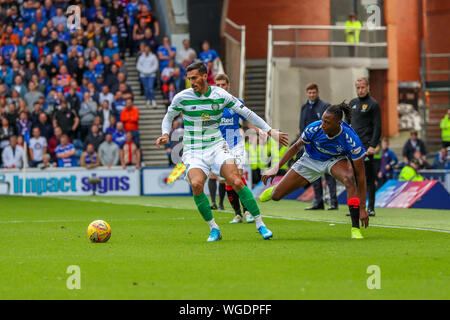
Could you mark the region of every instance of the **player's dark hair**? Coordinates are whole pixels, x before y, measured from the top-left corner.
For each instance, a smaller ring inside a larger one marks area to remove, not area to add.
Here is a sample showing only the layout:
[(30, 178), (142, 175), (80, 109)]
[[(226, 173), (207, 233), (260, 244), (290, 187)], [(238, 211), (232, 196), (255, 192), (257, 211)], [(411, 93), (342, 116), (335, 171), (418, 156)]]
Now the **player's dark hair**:
[(186, 68), (186, 72), (189, 72), (197, 69), (201, 76), (202, 75), (207, 73), (207, 69), (204, 63), (202, 62), (196, 62), (191, 64)]
[(329, 106), (326, 110), (326, 112), (331, 114), (335, 116), (337, 119), (347, 121), (345, 122), (350, 123), (351, 117), (351, 108), (349, 104), (345, 103), (345, 101), (344, 100), (341, 104)]

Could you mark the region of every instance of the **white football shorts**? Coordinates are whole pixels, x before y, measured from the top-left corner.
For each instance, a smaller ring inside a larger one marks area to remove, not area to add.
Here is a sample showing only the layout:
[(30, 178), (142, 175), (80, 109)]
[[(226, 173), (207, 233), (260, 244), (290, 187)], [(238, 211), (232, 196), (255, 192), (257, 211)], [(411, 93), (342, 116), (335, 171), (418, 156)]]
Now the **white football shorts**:
[(220, 178), (220, 171), (223, 164), (228, 160), (233, 160), (235, 159), (226, 141), (222, 141), (216, 145), (206, 149), (202, 150), (191, 150), (184, 152), (182, 157), (182, 161), (186, 166), (186, 178), (190, 169), (197, 168), (202, 170), (208, 178), (210, 173), (211, 172)]
[(315, 181), (321, 177), (325, 173), (331, 174), (331, 168), (339, 161), (343, 159), (347, 159), (346, 157), (340, 156), (334, 157), (326, 161), (321, 161), (310, 158), (306, 151), (299, 160), (298, 160), (292, 165), (292, 169), (311, 183)]

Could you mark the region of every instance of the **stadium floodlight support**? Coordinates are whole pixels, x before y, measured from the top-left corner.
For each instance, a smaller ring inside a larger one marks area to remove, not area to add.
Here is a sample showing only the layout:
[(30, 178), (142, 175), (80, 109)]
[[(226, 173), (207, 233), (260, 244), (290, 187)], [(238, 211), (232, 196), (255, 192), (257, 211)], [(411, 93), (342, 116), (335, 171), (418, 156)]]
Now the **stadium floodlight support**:
[(240, 46), (240, 52), (239, 85), (239, 98), (244, 99), (244, 92), (245, 78), (244, 80), (246, 64), (245, 55), (246, 48), (245, 44), (246, 38), (246, 29), (245, 25), (238, 25), (228, 18), (226, 18), (226, 22), (232, 27), (240, 31), (240, 41), (236, 40), (233, 36), (226, 32), (224, 32), (224, 36), (229, 40), (235, 44)]
[[(351, 29), (370, 32), (375, 31), (387, 31), (387, 26), (354, 27), (323, 25), (268, 25), (268, 38), (267, 59), (266, 82), (265, 121), (272, 126), (271, 116), (272, 112), (271, 108), (272, 86), (272, 77), (274, 62), (274, 53), (273, 46), (295, 46), (295, 58), (298, 58), (298, 53), (297, 46), (317, 46), (340, 47), (359, 47), (374, 48), (387, 47), (387, 42), (362, 42), (352, 43), (344, 41), (297, 41), (298, 30), (341, 30), (343, 31)], [(273, 30), (293, 30), (295, 33), (295, 41), (273, 41)]]

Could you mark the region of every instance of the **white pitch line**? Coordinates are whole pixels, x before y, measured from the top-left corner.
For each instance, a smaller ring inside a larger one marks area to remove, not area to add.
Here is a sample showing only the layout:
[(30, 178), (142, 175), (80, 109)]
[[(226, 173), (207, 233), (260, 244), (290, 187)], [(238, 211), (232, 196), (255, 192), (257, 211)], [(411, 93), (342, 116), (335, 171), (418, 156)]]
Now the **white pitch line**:
[[(171, 206), (159, 205), (155, 204), (137, 203), (128, 202), (130, 203), (123, 203), (106, 200), (84, 199), (69, 198), (63, 197), (54, 197), (58, 199), (81, 201), (104, 203), (118, 205), (132, 205), (150, 207), (155, 207), (168, 209), (189, 210), (196, 210), (192, 208), (173, 207)], [(450, 230), (445, 230), (429, 228), (412, 227), (404, 226), (399, 226), (381, 225), (371, 224), (368, 226), (375, 227), (386, 228), (401, 229), (423, 231), (427, 231), (445, 233), (450, 233)], [(279, 219), (284, 220), (302, 221), (315, 222), (332, 223), (345, 224), (349, 224), (348, 222), (327, 220), (310, 219), (290, 217), (282, 217), (266, 215), (262, 215), (262, 217), (267, 218)], [(233, 213), (235, 212), (224, 210), (223, 212)]]
[[(49, 219), (51, 220), (6, 220), (0, 221), (0, 224), (9, 224), (30, 223), (65, 223), (82, 222), (86, 222), (86, 220), (53, 220)], [(195, 218), (176, 217), (178, 218), (145, 218), (135, 219), (131, 218), (127, 219), (114, 219), (112, 220), (116, 222), (121, 221), (146, 221), (167, 220), (196, 220), (196, 218)]]

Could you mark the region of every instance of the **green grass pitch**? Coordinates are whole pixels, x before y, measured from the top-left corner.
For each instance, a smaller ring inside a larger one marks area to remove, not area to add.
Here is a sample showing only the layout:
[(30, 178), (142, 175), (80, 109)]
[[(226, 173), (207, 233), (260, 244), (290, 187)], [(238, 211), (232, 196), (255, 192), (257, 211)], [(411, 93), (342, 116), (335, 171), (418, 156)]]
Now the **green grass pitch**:
[[(274, 233), (274, 240), (264, 241), (256, 231), (254, 224), (229, 225), (232, 213), (215, 211), (215, 216), (223, 234), (223, 240), (216, 243), (205, 243), (209, 229), (195, 208), (191, 197), (85, 197), (81, 198), (13, 197), (2, 196), (0, 200), (0, 299), (450, 299), (450, 212), (441, 210), (420, 210), (378, 209), (376, 217), (371, 219), (373, 226), (363, 230), (364, 240), (350, 240), (350, 220), (345, 215), (347, 208), (343, 205), (338, 212), (308, 212), (303, 209), (307, 204), (289, 200), (259, 204), (267, 225)], [(110, 242), (102, 244), (89, 243), (86, 233), (88, 224), (95, 219), (104, 219), (113, 227)], [(66, 286), (69, 265), (80, 266), (81, 289), (68, 290)], [(370, 265), (380, 266), (380, 289), (368, 290), (367, 281), (371, 274), (366, 271)], [(231, 210), (228, 202), (225, 209)]]

